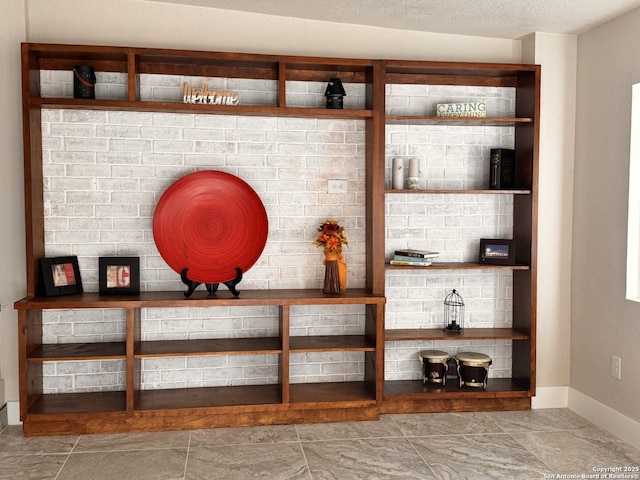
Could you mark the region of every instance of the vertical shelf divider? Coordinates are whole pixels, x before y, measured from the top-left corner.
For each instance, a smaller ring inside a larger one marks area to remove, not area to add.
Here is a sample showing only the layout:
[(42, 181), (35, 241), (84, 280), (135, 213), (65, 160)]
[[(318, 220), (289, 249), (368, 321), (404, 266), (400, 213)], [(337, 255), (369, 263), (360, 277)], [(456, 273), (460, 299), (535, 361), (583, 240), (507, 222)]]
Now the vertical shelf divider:
[(287, 69), (285, 62), (279, 62), (278, 67), (278, 87), (277, 102), (277, 106), (284, 109), (287, 105), (286, 91)]
[(141, 387), (141, 364), (142, 360), (135, 357), (136, 349), (141, 340), (141, 308), (125, 308), (126, 318), (126, 359), (125, 363), (126, 375), (126, 409), (129, 413), (134, 410), (136, 405)]
[(133, 52), (129, 52), (127, 55), (127, 83), (128, 101), (140, 101), (140, 76), (138, 72), (137, 55)]
[(25, 383), (26, 388), (20, 390), (20, 419), (24, 420), (30, 407), (43, 395), (43, 362), (31, 362), (27, 361), (29, 354), (36, 348), (42, 344), (42, 310), (19, 311), (19, 328), (18, 332), (19, 338), (19, 351), (20, 355), (19, 364), (19, 373), (20, 381)]
[(32, 105), (30, 99), (41, 97), (40, 66), (39, 58), (30, 54), (28, 45), (23, 44), (21, 49), (22, 61), (22, 96), (23, 148), (25, 211), (26, 269), (26, 296), (36, 296), (39, 272), (38, 258), (44, 257), (45, 252), (44, 245), (44, 219), (42, 145), (41, 108)]
[(385, 234), (385, 181), (384, 177), (385, 169), (385, 148), (384, 144), (385, 132), (385, 63), (381, 61), (374, 61), (371, 81), (367, 83), (371, 91), (368, 96), (371, 105), (366, 105), (373, 110), (373, 118), (366, 122), (366, 142), (367, 156), (366, 181), (366, 193), (368, 201), (366, 203), (366, 232), (371, 246), (367, 250), (367, 260), (366, 279), (367, 287), (375, 294), (384, 294), (385, 288), (384, 244)]
[(290, 305), (280, 305), (279, 308), (280, 312), (279, 323), (282, 352), (280, 356), (279, 367), (279, 380), (281, 387), (281, 400), (284, 405), (290, 403)]
[(365, 381), (370, 384), (375, 395), (376, 401), (381, 402), (384, 388), (383, 378), (384, 380), (384, 305), (370, 304), (366, 306), (365, 337), (375, 345), (375, 351), (371, 352), (365, 352)]

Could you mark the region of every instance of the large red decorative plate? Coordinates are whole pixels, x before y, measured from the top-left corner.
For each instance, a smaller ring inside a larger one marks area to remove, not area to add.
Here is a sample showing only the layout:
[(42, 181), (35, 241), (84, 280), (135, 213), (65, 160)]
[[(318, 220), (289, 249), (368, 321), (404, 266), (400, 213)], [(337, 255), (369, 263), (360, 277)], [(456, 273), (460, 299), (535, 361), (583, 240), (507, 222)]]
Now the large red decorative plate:
[(237, 266), (245, 273), (258, 260), (266, 243), (268, 232), (268, 219), (263, 203), (255, 191), (243, 180), (226, 172), (208, 170), (187, 175), (176, 181), (164, 192), (155, 209), (153, 220), (153, 233), (155, 242), (161, 256), (174, 271), (181, 273), (186, 267), (188, 279), (199, 283), (220, 283), (235, 279)]

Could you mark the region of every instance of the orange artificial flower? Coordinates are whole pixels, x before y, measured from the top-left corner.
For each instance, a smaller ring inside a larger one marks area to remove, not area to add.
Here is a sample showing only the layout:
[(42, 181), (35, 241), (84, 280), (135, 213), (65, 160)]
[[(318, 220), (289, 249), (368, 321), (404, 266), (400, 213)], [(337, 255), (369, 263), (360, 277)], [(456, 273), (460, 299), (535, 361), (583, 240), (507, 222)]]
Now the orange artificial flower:
[(337, 221), (333, 220), (327, 220), (318, 227), (319, 236), (313, 243), (319, 247), (331, 250), (337, 250), (341, 249), (343, 245), (347, 245), (348, 243), (346, 235), (344, 232), (344, 228), (339, 225)]

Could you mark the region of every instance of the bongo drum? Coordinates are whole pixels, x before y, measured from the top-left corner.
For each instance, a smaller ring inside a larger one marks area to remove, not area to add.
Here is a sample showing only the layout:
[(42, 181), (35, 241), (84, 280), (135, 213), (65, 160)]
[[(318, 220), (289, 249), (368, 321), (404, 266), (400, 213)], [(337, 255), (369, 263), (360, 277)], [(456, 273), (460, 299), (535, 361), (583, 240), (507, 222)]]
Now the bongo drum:
[(464, 386), (479, 387), (486, 389), (488, 376), (489, 367), (492, 362), (491, 358), (487, 355), (481, 353), (471, 352), (460, 352), (454, 356), (457, 366), (458, 374), (460, 382), (460, 387)]
[(446, 374), (448, 367), (448, 362), (450, 358), (449, 354), (443, 351), (435, 350), (425, 350), (420, 352), (419, 356), (422, 367), (423, 377), (423, 384), (430, 383), (440, 383), (444, 385), (446, 382)]

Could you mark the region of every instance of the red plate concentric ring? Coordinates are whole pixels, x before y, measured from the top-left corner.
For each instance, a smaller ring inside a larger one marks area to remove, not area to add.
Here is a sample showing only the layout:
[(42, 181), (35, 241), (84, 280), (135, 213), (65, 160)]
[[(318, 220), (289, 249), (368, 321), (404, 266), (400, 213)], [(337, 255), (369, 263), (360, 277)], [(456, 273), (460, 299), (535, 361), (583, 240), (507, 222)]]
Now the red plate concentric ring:
[(245, 272), (255, 264), (264, 249), (268, 233), (268, 221), (266, 211), (260, 197), (247, 183), (235, 176), (224, 172), (207, 170), (187, 175), (176, 181), (164, 192), (155, 209), (153, 220), (153, 230), (154, 240), (161, 256), (177, 274), (188, 268), (187, 276), (190, 280), (202, 283), (220, 283), (234, 279), (236, 275), (236, 266)]

